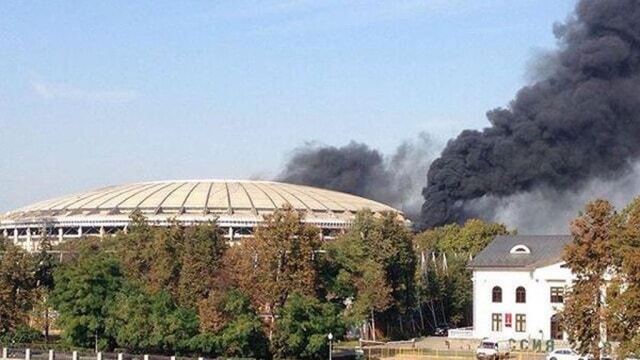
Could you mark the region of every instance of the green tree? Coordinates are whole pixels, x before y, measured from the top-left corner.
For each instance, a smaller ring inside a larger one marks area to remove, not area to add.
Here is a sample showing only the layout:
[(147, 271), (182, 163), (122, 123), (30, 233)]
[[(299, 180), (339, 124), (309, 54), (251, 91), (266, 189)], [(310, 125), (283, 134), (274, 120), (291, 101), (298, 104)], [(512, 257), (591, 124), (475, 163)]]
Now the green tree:
[(35, 285), (35, 280), (33, 270), (33, 263), (29, 254), (20, 248), (11, 244), (6, 244), (3, 251), (0, 256), (0, 334), (10, 333), (27, 323), (29, 311), (31, 310), (36, 300), (34, 293)]
[(381, 217), (377, 217), (370, 211), (361, 211), (357, 215), (353, 225), (347, 232), (334, 241), (325, 245), (326, 254), (324, 261), (322, 275), (327, 298), (342, 302), (353, 302), (346, 310), (352, 325), (371, 319), (372, 327), (376, 327), (377, 316), (383, 321), (392, 322), (400, 335), (404, 334), (402, 316), (414, 307), (416, 258), (413, 247), (413, 236), (403, 223), (392, 213), (386, 213)]
[(596, 200), (586, 205), (584, 213), (571, 222), (572, 243), (567, 246), (563, 255), (563, 259), (576, 278), (567, 297), (564, 310), (562, 312), (562, 318), (571, 343), (579, 352), (593, 355), (596, 360), (600, 358), (600, 344), (605, 338), (605, 325), (607, 311), (605, 303), (605, 275), (612, 267), (613, 263), (612, 250), (612, 229), (615, 219), (615, 212), (613, 206), (605, 200)]
[(487, 246), (497, 235), (504, 235), (509, 233), (503, 224), (493, 223), (488, 223), (478, 219), (469, 219), (462, 226), (457, 224), (450, 224), (427, 230), (417, 235), (415, 239), (416, 246), (419, 250), (434, 251), (438, 253), (446, 253), (449, 255), (457, 254), (465, 256), (474, 256)]
[(509, 233), (503, 224), (487, 223), (477, 219), (470, 219), (462, 225), (454, 224), (446, 225), (422, 232), (415, 237), (416, 249), (420, 262), (416, 275), (418, 285), (416, 292), (418, 298), (417, 309), (420, 319), (420, 323), (432, 323), (433, 328), (441, 323), (452, 323), (456, 325), (469, 325), (472, 320), (472, 288), (471, 273), (467, 268), (468, 261), (484, 248), (498, 235), (504, 235)]
[(330, 303), (322, 303), (316, 298), (293, 293), (287, 300), (283, 307), (278, 312), (279, 318), (272, 342), (272, 348), (275, 355), (279, 358), (324, 359), (328, 355), (329, 347), (327, 335), (332, 332), (338, 339), (344, 333), (345, 328), (337, 307)]
[(189, 340), (198, 333), (198, 321), (196, 313), (192, 310), (177, 306), (167, 292), (162, 291), (150, 294), (142, 290), (126, 286), (115, 295), (114, 301), (110, 304), (106, 324), (106, 331), (115, 341), (118, 346), (136, 352), (172, 354), (178, 351), (185, 351), (189, 346)]
[(85, 251), (78, 256), (77, 260), (61, 265), (54, 274), (54, 281), (56, 285), (51, 293), (51, 303), (59, 313), (58, 324), (63, 329), (63, 338), (69, 343), (75, 346), (105, 348), (109, 345), (112, 339), (105, 334), (106, 320), (108, 316), (109, 305), (113, 300), (117, 292), (123, 286), (123, 275), (118, 261), (110, 254), (102, 251), (94, 252)]
[(194, 342), (193, 350), (212, 355), (223, 355), (229, 357), (243, 357), (266, 358), (268, 354), (268, 341), (263, 331), (263, 323), (252, 307), (248, 297), (237, 289), (232, 289), (216, 297), (212, 292), (209, 297), (200, 303), (200, 322), (202, 334)]
[(49, 238), (47, 235), (47, 228), (42, 228), (42, 238), (39, 244), (38, 251), (35, 255), (33, 260), (35, 269), (34, 272), (39, 301), (34, 310), (34, 318), (39, 328), (43, 329), (45, 341), (49, 341), (49, 333), (51, 321), (50, 311), (49, 296), (54, 287), (54, 273), (58, 263), (57, 259), (51, 254), (52, 246)]

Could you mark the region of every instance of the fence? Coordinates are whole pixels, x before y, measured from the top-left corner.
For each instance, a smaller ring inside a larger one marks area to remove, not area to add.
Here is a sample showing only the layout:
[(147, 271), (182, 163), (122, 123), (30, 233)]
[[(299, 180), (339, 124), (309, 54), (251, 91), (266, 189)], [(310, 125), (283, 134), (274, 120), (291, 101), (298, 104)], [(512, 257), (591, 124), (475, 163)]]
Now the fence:
[[(362, 357), (366, 359), (387, 359), (410, 360), (476, 360), (475, 351), (451, 350), (436, 350), (408, 347), (400, 347), (372, 346), (363, 348), (360, 352)], [(546, 354), (539, 352), (512, 352), (507, 359), (511, 360), (544, 360)]]
[(448, 331), (448, 338), (457, 339), (473, 339), (474, 337), (473, 327), (464, 327), (466, 328), (462, 328), (450, 329)]
[[(1, 360), (190, 360), (195, 358), (171, 356), (151, 355), (142, 355), (122, 353), (102, 352), (95, 353), (88, 351), (75, 351), (69, 352), (49, 350), (34, 348), (5, 348), (2, 348)], [(197, 360), (206, 360), (202, 357), (198, 357)]]

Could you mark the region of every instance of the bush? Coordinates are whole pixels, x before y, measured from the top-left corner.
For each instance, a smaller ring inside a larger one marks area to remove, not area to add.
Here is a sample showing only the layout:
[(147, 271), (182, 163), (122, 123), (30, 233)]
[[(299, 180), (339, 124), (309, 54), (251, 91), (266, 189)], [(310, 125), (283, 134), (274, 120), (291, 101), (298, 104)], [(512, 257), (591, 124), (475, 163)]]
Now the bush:
[(0, 336), (0, 343), (5, 344), (29, 344), (41, 341), (43, 339), (43, 335), (37, 330), (30, 327), (26, 325), (22, 325), (10, 332), (6, 332)]

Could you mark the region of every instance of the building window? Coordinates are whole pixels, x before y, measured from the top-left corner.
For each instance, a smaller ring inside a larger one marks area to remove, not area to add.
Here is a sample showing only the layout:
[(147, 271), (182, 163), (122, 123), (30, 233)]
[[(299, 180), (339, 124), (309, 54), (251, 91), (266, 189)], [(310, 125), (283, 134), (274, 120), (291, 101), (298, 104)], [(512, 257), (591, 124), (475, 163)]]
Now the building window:
[(564, 297), (564, 288), (562, 287), (551, 287), (550, 290), (550, 299), (551, 303), (563, 303)]
[(521, 286), (516, 289), (516, 303), (526, 303), (526, 291), (524, 287)]
[(492, 313), (492, 331), (497, 332), (502, 331), (502, 314), (498, 313), (494, 313), (493, 315)]
[(518, 332), (525, 332), (526, 330), (526, 315), (524, 314), (516, 314), (515, 319), (515, 331)]
[(563, 328), (561, 322), (560, 315), (556, 314), (551, 317), (550, 322), (550, 331), (551, 339), (556, 340), (564, 340), (563, 332)]
[(500, 287), (496, 286), (492, 289), (492, 302), (497, 303), (501, 303), (502, 301), (502, 290)]

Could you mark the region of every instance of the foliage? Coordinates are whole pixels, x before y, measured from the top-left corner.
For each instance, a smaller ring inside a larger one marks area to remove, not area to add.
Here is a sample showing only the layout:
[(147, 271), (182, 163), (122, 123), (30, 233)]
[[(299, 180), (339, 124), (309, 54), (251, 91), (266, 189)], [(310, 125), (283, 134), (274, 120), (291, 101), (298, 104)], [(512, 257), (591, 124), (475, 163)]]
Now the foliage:
[(61, 265), (54, 274), (55, 287), (51, 293), (51, 303), (59, 314), (58, 324), (63, 330), (63, 338), (69, 343), (75, 346), (105, 348), (111, 343), (111, 339), (105, 335), (106, 320), (110, 304), (123, 283), (123, 276), (119, 263), (111, 254), (104, 252), (94, 252), (84, 251), (75, 261)]
[[(322, 243), (318, 228), (305, 223), (303, 215), (288, 206), (267, 217), (251, 238), (245, 238), (238, 246), (228, 247), (223, 235), (214, 223), (187, 227), (175, 223), (167, 228), (150, 226), (140, 213), (134, 214), (127, 232), (105, 240), (87, 238), (58, 245), (72, 255), (60, 264), (47, 252), (52, 246), (44, 239), (41, 251), (30, 256), (10, 246), (4, 256), (19, 259), (21, 272), (11, 267), (11, 279), (34, 291), (19, 291), (20, 295), (32, 294), (12, 311), (7, 303), (0, 303), (0, 311), (10, 312), (14, 319), (5, 332), (6, 338), (28, 334), (22, 327), (30, 310), (35, 316), (34, 326), (41, 327), (36, 318), (51, 305), (59, 312), (58, 325), (63, 329), (63, 339), (71, 346), (106, 348), (123, 347), (135, 352), (172, 354), (177, 352), (215, 356), (267, 358), (271, 350), (279, 357), (321, 358), (328, 353), (327, 333), (331, 332), (339, 339), (347, 326), (359, 326), (368, 322), (391, 338), (417, 333), (414, 317), (419, 314), (424, 329), (423, 309), (425, 305), (434, 316), (443, 313), (456, 324), (470, 319), (471, 283), (466, 261), (498, 234), (506, 233), (505, 226), (470, 220), (465, 226), (451, 225), (428, 231), (415, 237), (394, 213), (374, 214), (369, 211), (358, 212), (352, 227), (333, 241)], [(0, 296), (10, 297), (10, 287), (1, 287)], [(257, 312), (271, 317), (271, 324), (265, 324)], [(265, 328), (274, 331), (271, 344), (265, 334)], [(0, 265), (0, 282), (2, 278), (3, 261)], [(430, 257), (439, 259), (433, 265)]]
[(128, 286), (117, 294), (110, 305), (106, 325), (106, 330), (109, 335), (114, 338), (119, 347), (123, 347), (136, 352), (146, 352), (170, 354), (187, 349), (189, 340), (198, 333), (198, 321), (195, 311), (177, 306), (172, 300), (169, 294), (163, 291), (152, 294)]
[(30, 255), (20, 248), (7, 243), (1, 256), (0, 265), (0, 334), (11, 333), (22, 325), (26, 324), (28, 315), (36, 300), (34, 291), (36, 283), (33, 272), (33, 263)]
[(141, 213), (137, 212), (131, 216), (131, 223), (126, 233), (119, 233), (116, 239), (116, 250), (124, 272), (130, 280), (136, 282), (151, 292), (157, 292), (163, 290), (175, 295), (177, 291), (177, 284), (179, 277), (179, 258), (178, 254), (180, 243), (181, 229), (175, 224), (170, 228), (153, 227), (148, 224), (146, 219)]
[(450, 224), (424, 231), (416, 236), (415, 242), (419, 250), (433, 251), (439, 253), (446, 253), (450, 255), (456, 254), (465, 255), (475, 255), (483, 249), (498, 235), (504, 235), (509, 233), (503, 224), (493, 223), (487, 223), (478, 219), (469, 219), (462, 226), (457, 224)]
[(209, 291), (216, 286), (215, 281), (219, 276), (219, 271), (221, 266), (222, 258), (228, 246), (224, 238), (217, 227), (211, 223), (188, 228), (184, 230), (183, 240), (181, 248), (180, 260), (181, 260), (177, 299), (180, 304), (194, 309), (199, 301), (208, 297)]
[(434, 327), (442, 323), (451, 323), (455, 325), (467, 325), (472, 323), (472, 289), (471, 272), (467, 267), (468, 261), (485, 247), (498, 235), (508, 234), (507, 228), (503, 224), (487, 223), (477, 219), (470, 219), (464, 225), (450, 224), (428, 230), (416, 235), (415, 239), (417, 255), (420, 259), (420, 265), (416, 274), (417, 281), (418, 311), (423, 320), (423, 309), (427, 310), (428, 318)]
[(609, 284), (607, 300), (608, 307), (606, 315), (607, 323), (607, 336), (611, 339), (619, 341), (619, 357), (640, 353), (640, 198), (636, 198), (616, 217), (612, 231), (613, 263), (613, 276)]
[(320, 246), (319, 230), (315, 227), (302, 222), (302, 216), (289, 206), (278, 210), (271, 215), (266, 217), (265, 224), (257, 229), (253, 237), (244, 239), (242, 243), (231, 251), (225, 267), (232, 272), (231, 277), (241, 290), (249, 294), (256, 307), (263, 307), (272, 313), (285, 302), (289, 294), (295, 291), (303, 294), (314, 295), (317, 277), (316, 252)]
[(335, 305), (328, 303), (322, 303), (316, 298), (293, 293), (289, 297), (284, 305), (278, 312), (279, 317), (272, 341), (273, 352), (280, 358), (322, 359), (326, 357), (329, 351), (327, 334), (332, 333), (338, 338), (343, 334), (345, 329), (338, 310)]
[(191, 227), (184, 227), (175, 222), (168, 228), (151, 227), (140, 213), (134, 213), (132, 217), (132, 222), (127, 233), (120, 233), (116, 240), (116, 251), (128, 278), (151, 293), (167, 291), (177, 303), (188, 308), (195, 309), (199, 301), (207, 297), (209, 290), (214, 287), (222, 257), (227, 247), (226, 243), (218, 228), (213, 223), (196, 225)]
[(249, 298), (238, 290), (232, 289), (218, 296), (211, 293), (208, 298), (200, 303), (200, 317), (202, 334), (193, 340), (192, 350), (213, 355), (222, 355), (230, 357), (248, 357), (265, 358), (268, 354), (268, 341), (262, 329), (262, 322), (251, 306)]
[(414, 277), (416, 261), (413, 245), (413, 236), (402, 222), (392, 213), (385, 213), (381, 218), (368, 211), (362, 211), (357, 214), (353, 225), (345, 234), (340, 236), (334, 241), (325, 245), (326, 254), (323, 258), (322, 275), (325, 297), (331, 300), (349, 304), (346, 310), (348, 322), (352, 325), (359, 325), (369, 318), (374, 324), (377, 316), (380, 320), (395, 319), (414, 307), (415, 293), (415, 284)]
[(47, 292), (53, 289), (54, 285), (54, 273), (57, 266), (58, 262), (51, 253), (52, 247), (50, 240), (46, 235), (46, 229), (43, 229), (42, 234), (45, 234), (39, 243), (38, 251), (34, 256), (33, 260), (35, 268), (35, 278), (37, 286), (44, 289)]
[(613, 264), (612, 251), (612, 227), (615, 217), (613, 206), (605, 200), (596, 200), (586, 205), (585, 212), (571, 223), (571, 231), (573, 238), (573, 242), (567, 246), (563, 255), (564, 260), (575, 276), (575, 280), (571, 290), (567, 297), (562, 316), (571, 343), (580, 353), (591, 354), (598, 360), (600, 355), (599, 344), (604, 337), (602, 325), (606, 320), (606, 309), (604, 296), (605, 282), (605, 275)]
[(30, 344), (42, 340), (42, 334), (37, 330), (28, 326), (24, 324), (19, 325), (13, 330), (0, 335), (0, 344)]

